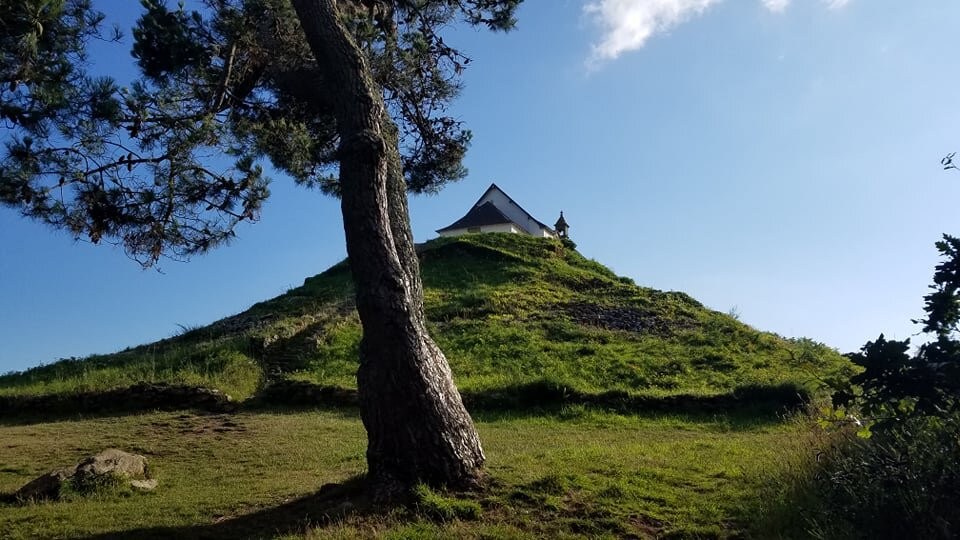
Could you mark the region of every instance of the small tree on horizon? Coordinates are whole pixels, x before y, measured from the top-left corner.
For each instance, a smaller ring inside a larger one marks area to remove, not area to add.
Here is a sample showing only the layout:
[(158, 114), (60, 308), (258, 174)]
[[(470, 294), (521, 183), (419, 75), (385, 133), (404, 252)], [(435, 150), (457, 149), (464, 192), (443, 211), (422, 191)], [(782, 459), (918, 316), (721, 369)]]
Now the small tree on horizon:
[(944, 260), (936, 266), (930, 293), (924, 297), (926, 317), (912, 322), (921, 324), (921, 333), (930, 336), (930, 340), (918, 347), (915, 353), (910, 354), (910, 340), (889, 340), (882, 334), (874, 341), (866, 343), (858, 353), (847, 355), (851, 360), (865, 369), (852, 377), (848, 383), (836, 389), (833, 399), (836, 406), (855, 407), (863, 416), (868, 428), (887, 430), (902, 427), (904, 421), (915, 418), (945, 418), (960, 412), (960, 238), (944, 234), (936, 246)]
[(237, 224), (256, 220), (269, 191), (259, 162), (265, 159), (300, 184), (340, 197), (348, 255), (363, 329), (358, 377), (362, 419), (368, 434), (368, 479), (377, 497), (390, 498), (419, 482), (452, 486), (474, 485), (481, 476), (484, 457), (477, 433), (453, 383), (446, 358), (426, 332), (419, 267), (409, 223), (406, 192), (433, 192), (466, 174), (461, 162), (471, 135), (446, 110), (460, 89), (459, 76), (470, 59), (444, 41), (442, 30), (456, 21), (500, 31), (512, 29), (519, 0), (204, 0), (202, 12), (168, 8), (162, 0), (142, 0), (144, 11), (133, 30), (132, 53), (142, 76), (125, 89), (108, 77), (91, 77), (86, 68), (86, 44), (100, 38), (103, 19), (89, 0), (21, 0), (0, 5), (0, 120), (4, 123), (6, 151), (0, 163), (0, 203), (19, 209), (22, 214), (96, 242), (119, 242), (129, 255), (147, 267), (163, 256), (188, 258), (229, 241)]

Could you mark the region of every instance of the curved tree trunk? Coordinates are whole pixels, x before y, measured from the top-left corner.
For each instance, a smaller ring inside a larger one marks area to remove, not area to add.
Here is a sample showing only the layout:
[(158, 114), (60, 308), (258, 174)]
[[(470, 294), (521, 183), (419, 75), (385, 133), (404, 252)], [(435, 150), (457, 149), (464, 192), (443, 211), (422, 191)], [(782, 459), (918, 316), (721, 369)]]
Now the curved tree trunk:
[(419, 481), (437, 485), (463, 486), (475, 483), (480, 476), (484, 458), (476, 430), (453, 383), (446, 359), (427, 333), (424, 321), (420, 275), (407, 213), (406, 195), (397, 155), (395, 127), (389, 119), (378, 87), (371, 79), (364, 57), (338, 18), (335, 0), (292, 0), (309, 44), (331, 89), (341, 140), (340, 173), (341, 201), (348, 256), (356, 288), (358, 310), (363, 327), (358, 385), (362, 419), (368, 434), (367, 458), (371, 483), (377, 496), (389, 499)]

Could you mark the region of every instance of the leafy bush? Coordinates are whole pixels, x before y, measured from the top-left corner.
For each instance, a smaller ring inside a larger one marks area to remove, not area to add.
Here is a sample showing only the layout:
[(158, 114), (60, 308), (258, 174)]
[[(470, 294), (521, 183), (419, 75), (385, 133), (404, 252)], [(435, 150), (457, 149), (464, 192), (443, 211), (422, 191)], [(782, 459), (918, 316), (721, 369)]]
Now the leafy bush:
[(960, 418), (951, 417), (940, 420), (914, 419), (902, 423), (899, 429), (881, 431), (868, 438), (858, 436), (852, 425), (839, 430), (811, 430), (809, 421), (801, 421), (793, 445), (782, 450), (776, 474), (764, 473), (766, 487), (757, 496), (757, 518), (753, 520), (752, 536), (757, 538), (884, 539), (903, 539), (907, 538), (944, 539), (960, 537), (960, 492), (955, 488), (960, 482), (960, 443), (957, 436)]
[(931, 293), (924, 297), (926, 317), (919, 321), (931, 339), (911, 354), (909, 341), (886, 340), (883, 335), (848, 357), (864, 370), (838, 386), (832, 398), (837, 409), (825, 425), (840, 426), (816, 455), (815, 462), (797, 463), (795, 476), (783, 482), (793, 487), (783, 503), (793, 504), (802, 534), (822, 538), (960, 538), (960, 414), (960, 239), (946, 235), (936, 245), (946, 260), (936, 267)]
[(932, 336), (931, 341), (921, 345), (913, 356), (909, 355), (910, 341), (887, 341), (882, 334), (876, 341), (867, 343), (860, 352), (848, 356), (853, 362), (864, 367), (863, 372), (851, 378), (849, 384), (839, 389), (834, 396), (834, 403), (862, 415), (864, 422), (881, 430), (900, 430), (902, 421), (913, 418), (943, 417), (960, 412), (960, 296), (960, 239), (946, 235), (935, 245), (947, 260), (936, 266), (931, 293), (924, 297), (926, 317), (916, 322), (923, 324), (922, 332)]
[(960, 537), (960, 441), (957, 436), (960, 418), (951, 417), (943, 419), (911, 419), (868, 439), (846, 434), (844, 444), (822, 455), (820, 472), (814, 477), (814, 487), (825, 503), (819, 512), (810, 514), (810, 532), (821, 538), (853, 537), (872, 538), (905, 538), (946, 539)]

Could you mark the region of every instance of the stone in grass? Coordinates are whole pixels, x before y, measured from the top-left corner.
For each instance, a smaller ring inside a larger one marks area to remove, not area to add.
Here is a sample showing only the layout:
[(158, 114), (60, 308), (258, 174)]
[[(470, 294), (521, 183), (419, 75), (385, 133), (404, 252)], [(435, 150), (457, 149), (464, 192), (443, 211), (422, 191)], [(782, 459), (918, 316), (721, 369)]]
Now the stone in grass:
[(136, 490), (149, 491), (156, 487), (157, 481), (147, 477), (147, 461), (144, 456), (132, 454), (115, 449), (107, 449), (70, 467), (59, 469), (43, 475), (28, 483), (15, 493), (15, 497), (22, 501), (30, 500), (59, 499), (65, 488), (82, 494), (100, 487), (121, 485), (125, 483)]

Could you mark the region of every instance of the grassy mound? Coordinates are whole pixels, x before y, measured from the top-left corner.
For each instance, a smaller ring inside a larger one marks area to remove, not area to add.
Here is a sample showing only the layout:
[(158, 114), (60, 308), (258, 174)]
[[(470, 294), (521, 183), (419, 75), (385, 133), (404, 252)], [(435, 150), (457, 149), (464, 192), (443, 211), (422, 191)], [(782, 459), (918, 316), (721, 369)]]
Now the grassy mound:
[[(472, 235), (429, 242), (420, 248), (429, 329), (448, 356), (461, 392), (477, 423), (487, 456), (488, 487), (477, 492), (455, 493), (418, 489), (410, 508), (376, 510), (355, 493), (364, 473), (364, 433), (356, 411), (355, 373), (360, 330), (348, 268), (342, 262), (283, 295), (205, 327), (114, 354), (68, 360), (0, 377), (0, 506), (0, 529), (11, 538), (440, 538), (651, 537), (696, 538), (744, 537), (757, 529), (755, 514), (775, 475), (779, 456), (798, 439), (794, 426), (771, 414), (813, 388), (811, 381), (850, 366), (837, 352), (809, 340), (790, 340), (756, 330), (727, 315), (709, 310), (685, 294), (641, 287), (556, 242), (515, 235)], [(159, 470), (160, 488), (139, 498), (115, 494), (23, 506), (8, 500), (16, 489), (40, 473), (107, 445), (147, 455)], [(217, 402), (221, 413), (156, 412), (171, 394)], [(195, 387), (213, 388), (249, 405), (236, 410), (218, 394)], [(330, 407), (295, 410), (275, 405), (314, 405), (321, 401)], [(59, 420), (41, 412), (71, 411)]]
[[(815, 376), (849, 367), (845, 360), (833, 350), (809, 340), (788, 340), (750, 327), (725, 314), (709, 310), (686, 294), (643, 288), (554, 241), (518, 235), (486, 234), (432, 240), (420, 247), (426, 311), (433, 335), (447, 355), (460, 389), (481, 401), (509, 389), (538, 385), (569, 390), (570, 395), (596, 395), (613, 392), (628, 397), (713, 396), (760, 388), (806, 387)], [(242, 313), (168, 339), (113, 354), (68, 360), (0, 377), (0, 396), (22, 396), (100, 391), (146, 382), (201, 386), (221, 390), (239, 401), (253, 397), (270, 382), (303, 381), (329, 387), (354, 388), (361, 327), (354, 307), (352, 283), (347, 266), (342, 262), (273, 300), (259, 303)]]

